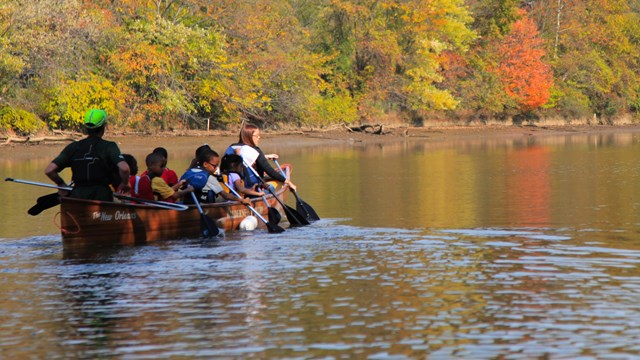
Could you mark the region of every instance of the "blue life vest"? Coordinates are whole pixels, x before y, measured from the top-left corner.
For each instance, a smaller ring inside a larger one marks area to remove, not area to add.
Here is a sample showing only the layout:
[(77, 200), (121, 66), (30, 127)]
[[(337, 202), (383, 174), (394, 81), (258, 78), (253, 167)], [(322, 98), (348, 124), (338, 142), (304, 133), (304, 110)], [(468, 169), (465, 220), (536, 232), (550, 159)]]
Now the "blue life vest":
[(195, 167), (197, 168), (192, 168), (188, 170), (181, 176), (180, 180), (186, 180), (188, 184), (192, 186), (197, 191), (201, 191), (207, 183), (209, 177), (209, 173), (205, 170)]

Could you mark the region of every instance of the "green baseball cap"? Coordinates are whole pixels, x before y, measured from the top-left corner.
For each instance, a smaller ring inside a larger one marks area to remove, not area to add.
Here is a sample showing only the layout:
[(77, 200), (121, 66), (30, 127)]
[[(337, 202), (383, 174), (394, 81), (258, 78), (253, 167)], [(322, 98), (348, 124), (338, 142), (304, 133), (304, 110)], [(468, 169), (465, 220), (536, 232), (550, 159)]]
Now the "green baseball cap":
[(86, 112), (85, 119), (85, 125), (88, 129), (92, 129), (100, 127), (104, 125), (107, 117), (107, 113), (103, 110), (99, 109), (92, 109)]

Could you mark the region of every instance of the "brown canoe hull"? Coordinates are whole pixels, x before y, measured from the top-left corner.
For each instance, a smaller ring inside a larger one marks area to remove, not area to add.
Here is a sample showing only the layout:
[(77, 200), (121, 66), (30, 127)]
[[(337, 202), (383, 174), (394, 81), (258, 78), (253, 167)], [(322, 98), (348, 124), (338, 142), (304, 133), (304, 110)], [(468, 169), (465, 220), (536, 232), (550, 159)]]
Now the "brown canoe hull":
[[(195, 205), (190, 205), (189, 209), (181, 211), (164, 209), (150, 205), (95, 201), (70, 198), (62, 198), (60, 214), (61, 233), (64, 246), (105, 245), (128, 245), (143, 244), (156, 241), (186, 238), (197, 238), (201, 236), (200, 221), (200, 215)], [(225, 232), (238, 230), (241, 221), (248, 216), (253, 214), (248, 207), (235, 201), (226, 203), (202, 204), (203, 212), (215, 221), (218, 227), (225, 230)], [(264, 218), (268, 220), (268, 209), (262, 199), (253, 199), (253, 206)], [(267, 202), (283, 214), (283, 209), (277, 200), (272, 196), (266, 196)], [(277, 190), (279, 198), (284, 201), (286, 187)], [(259, 228), (266, 229), (262, 221), (258, 220)]]

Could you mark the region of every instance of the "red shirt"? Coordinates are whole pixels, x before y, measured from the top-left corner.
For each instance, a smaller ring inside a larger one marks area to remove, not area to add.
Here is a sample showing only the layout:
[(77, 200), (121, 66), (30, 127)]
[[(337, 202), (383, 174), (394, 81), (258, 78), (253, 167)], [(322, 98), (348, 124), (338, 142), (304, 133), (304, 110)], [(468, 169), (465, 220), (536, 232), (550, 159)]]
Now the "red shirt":
[(151, 185), (151, 179), (147, 176), (145, 171), (145, 174), (141, 176), (130, 176), (129, 182), (131, 189), (131, 196), (134, 197), (149, 200), (154, 200), (154, 197)]
[[(161, 178), (171, 187), (178, 183), (178, 178), (176, 172), (168, 168), (164, 168)], [(148, 175), (146, 170), (139, 176), (144, 176)]]

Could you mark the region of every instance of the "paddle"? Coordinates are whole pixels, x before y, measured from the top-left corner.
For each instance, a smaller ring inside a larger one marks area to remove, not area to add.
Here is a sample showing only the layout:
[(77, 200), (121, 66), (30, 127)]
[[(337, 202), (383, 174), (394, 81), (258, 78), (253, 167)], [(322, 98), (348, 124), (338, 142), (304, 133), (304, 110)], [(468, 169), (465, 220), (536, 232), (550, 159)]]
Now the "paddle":
[(265, 196), (262, 196), (262, 199), (265, 205), (268, 209), (268, 216), (269, 222), (276, 224), (278, 224), (281, 220), (281, 214), (274, 208), (270, 206)]
[[(246, 205), (267, 227), (269, 233), (281, 233), (285, 231), (286, 230), (276, 224), (266, 220), (257, 210), (250, 205)], [(240, 195), (234, 190), (224, 182), (221, 182), (232, 194), (239, 198), (240, 198)]]
[(60, 197), (58, 193), (51, 193), (53, 194), (44, 195), (38, 198), (35, 205), (33, 206), (27, 211), (30, 215), (34, 216), (39, 214), (43, 211), (47, 209), (51, 208), (60, 204)]
[(204, 213), (200, 204), (198, 200), (193, 192), (190, 192), (191, 195), (200, 215), (200, 226), (203, 238), (209, 238), (217, 236), (219, 234), (219, 230), (213, 220)]
[[(36, 201), (36, 204), (27, 211), (29, 215), (35, 216), (39, 214), (43, 211), (47, 209), (51, 208), (60, 204), (60, 197), (58, 193), (54, 193), (39, 197)], [(13, 182), (31, 185), (70, 191), (73, 188), (69, 187), (61, 187), (54, 185), (50, 184), (18, 179), (8, 177), (4, 180)]]
[(153, 206), (165, 209), (172, 210), (183, 211), (189, 209), (187, 205), (168, 202), (151, 200), (128, 196), (114, 193), (113, 196), (120, 199), (144, 204)]
[(65, 190), (69, 191), (72, 190), (72, 187), (66, 186), (59, 186), (46, 183), (24, 180), (8, 177), (4, 179), (6, 180), (4, 181), (11, 181), (13, 182), (25, 184), (38, 186), (57, 189), (61, 190)]
[[(188, 206), (182, 204), (178, 204), (160, 201), (149, 200), (131, 197), (119, 194), (114, 194), (114, 198), (115, 197), (126, 200), (138, 202), (154, 206), (165, 209), (175, 210), (182, 211), (188, 209)], [(58, 186), (50, 184), (32, 181), (10, 178), (5, 178), (5, 181), (10, 181), (18, 183), (31, 185), (69, 191), (72, 190), (72, 187), (66, 186)], [(41, 198), (50, 197), (58, 194), (52, 194), (41, 197)], [(37, 205), (33, 207), (29, 210), (36, 208), (34, 211), (36, 211), (40, 209), (35, 207), (39, 204), (35, 204)], [(53, 201), (49, 199), (45, 201)], [(38, 201), (40, 201), (39, 197)]]
[(244, 145), (240, 147), (240, 155), (242, 156), (244, 165), (249, 169), (262, 184), (265, 189), (270, 192), (283, 208), (286, 216), (291, 226), (301, 226), (310, 224), (302, 215), (297, 213), (296, 210), (288, 206), (280, 199), (277, 196), (266, 183), (251, 166), (255, 162), (259, 155), (258, 151), (249, 146)]
[[(296, 209), (298, 213), (303, 214), (308, 221), (315, 221), (320, 220), (320, 218), (312, 207), (301, 199), (295, 190), (291, 189), (291, 191), (294, 195), (296, 199)], [(283, 176), (287, 177), (277, 160), (273, 159), (274, 162), (277, 166)]]

